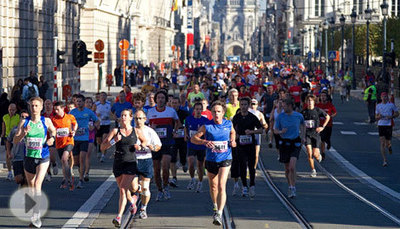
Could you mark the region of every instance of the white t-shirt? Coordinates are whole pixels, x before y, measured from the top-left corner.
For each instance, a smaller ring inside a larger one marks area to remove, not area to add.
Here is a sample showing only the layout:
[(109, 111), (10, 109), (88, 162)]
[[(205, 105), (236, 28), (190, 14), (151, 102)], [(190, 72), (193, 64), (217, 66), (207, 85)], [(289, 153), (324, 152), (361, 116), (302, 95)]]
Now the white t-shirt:
[(248, 78), (248, 82), (250, 85), (254, 85), (255, 81), (257, 77), (255, 75), (251, 74), (250, 74), (246, 77)]
[(100, 125), (109, 125), (111, 124), (110, 117), (111, 109), (111, 105), (109, 101), (107, 101), (103, 104), (102, 104), (99, 102), (96, 103), (96, 115), (99, 117), (100, 121)]
[(389, 117), (393, 115), (393, 113), (398, 111), (397, 107), (392, 103), (388, 102), (386, 104), (382, 103), (379, 103), (376, 107), (376, 114), (380, 114), (382, 118), (378, 121), (378, 126), (391, 126), (391, 119), (386, 117)]
[(178, 83), (178, 85), (181, 86), (185, 86), (186, 85), (187, 77), (184, 75), (180, 75), (177, 77)]
[[(151, 128), (147, 126), (144, 126), (143, 132), (145, 139), (147, 139), (149, 145), (156, 145), (161, 147), (162, 145), (160, 139), (155, 131)], [(150, 149), (146, 147), (145, 149), (144, 147), (144, 151), (136, 151), (137, 160), (138, 159), (147, 159), (152, 158), (152, 154)], [(140, 145), (141, 143), (139, 139), (137, 139), (137, 144)]]

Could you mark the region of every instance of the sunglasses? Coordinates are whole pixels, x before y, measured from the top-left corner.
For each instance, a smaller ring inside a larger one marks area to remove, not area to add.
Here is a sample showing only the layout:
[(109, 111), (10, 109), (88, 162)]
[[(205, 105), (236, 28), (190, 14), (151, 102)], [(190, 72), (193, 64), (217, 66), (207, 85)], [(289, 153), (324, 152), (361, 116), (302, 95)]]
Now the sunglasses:
[(255, 103), (251, 103), (251, 105), (258, 105)]
[(146, 119), (146, 117), (136, 117), (135, 120), (142, 120)]

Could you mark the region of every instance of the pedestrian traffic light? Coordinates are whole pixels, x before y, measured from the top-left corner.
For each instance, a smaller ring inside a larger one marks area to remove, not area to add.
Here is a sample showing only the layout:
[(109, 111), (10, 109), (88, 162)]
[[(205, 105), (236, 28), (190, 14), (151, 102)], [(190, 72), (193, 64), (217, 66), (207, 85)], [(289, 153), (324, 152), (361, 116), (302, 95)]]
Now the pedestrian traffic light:
[(64, 60), (66, 59), (62, 59), (62, 54), (63, 56), (66, 52), (65, 51), (61, 51), (57, 49), (57, 56), (56, 54), (57, 62), (57, 66), (58, 66), (66, 61)]
[(91, 58), (87, 58), (89, 57), (87, 56), (93, 52), (87, 50), (86, 48), (86, 44), (82, 41), (80, 40), (73, 42), (73, 64), (77, 67), (82, 67), (92, 60)]

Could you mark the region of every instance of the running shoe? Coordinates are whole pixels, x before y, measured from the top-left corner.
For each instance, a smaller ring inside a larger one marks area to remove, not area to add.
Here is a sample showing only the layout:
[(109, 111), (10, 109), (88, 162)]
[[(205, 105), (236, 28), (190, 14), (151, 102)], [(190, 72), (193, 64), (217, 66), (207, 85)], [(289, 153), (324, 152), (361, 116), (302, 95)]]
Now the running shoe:
[(58, 169), (57, 164), (54, 164), (53, 167), (53, 173), (54, 175), (58, 175)]
[(255, 191), (255, 186), (251, 186), (249, 190), (249, 196), (252, 198), (254, 198), (256, 194)]
[(182, 168), (183, 172), (186, 173), (188, 169), (187, 165), (185, 164)]
[(40, 214), (38, 213), (33, 213), (33, 216), (31, 218), (31, 222), (29, 226), (30, 227), (37, 228), (41, 228), (42, 224), (40, 217)]
[(101, 164), (102, 163), (105, 161), (105, 157), (102, 153), (100, 160)]
[(321, 154), (320, 154), (318, 159), (317, 159), (319, 163), (323, 160), (321, 159), (323, 159)]
[(131, 203), (130, 207), (129, 205), (129, 210), (132, 215), (135, 215), (137, 211), (136, 200), (135, 203)]
[(178, 187), (177, 183), (177, 179), (175, 178), (173, 178), (169, 180), (169, 185), (174, 188), (177, 188)]
[(235, 183), (234, 188), (232, 194), (234, 196), (235, 196), (240, 192), (240, 188), (238, 183)]
[(392, 154), (392, 147), (390, 145), (388, 148), (388, 153), (391, 154)]
[(383, 162), (382, 166), (384, 167), (388, 166), (388, 164), (385, 160), (385, 162)]
[(288, 193), (288, 197), (290, 198), (294, 198), (296, 196), (296, 192), (295, 187), (289, 187)]
[(61, 189), (65, 189), (67, 187), (66, 182), (66, 181), (67, 180), (63, 179), (60, 186)]
[(315, 177), (317, 176), (317, 173), (315, 169), (314, 168), (311, 172), (310, 176), (314, 178)]
[(48, 172), (45, 176), (45, 180), (49, 182), (51, 181), (51, 176)]
[(169, 190), (169, 188), (167, 187), (165, 187), (163, 192), (164, 194), (164, 198), (167, 200), (169, 200), (171, 197)]
[(243, 197), (247, 197), (249, 195), (248, 192), (248, 188), (247, 187), (243, 187), (242, 190), (242, 195)]
[(121, 224), (121, 217), (117, 217), (119, 216), (115, 217), (112, 221), (112, 222), (116, 228), (120, 228)]
[(12, 181), (13, 180), (13, 176), (12, 172), (9, 172), (6, 179), (9, 181)]
[(270, 141), (268, 145), (270, 149), (271, 147), (272, 149), (272, 145), (273, 146), (271, 142)]
[(140, 209), (139, 216), (139, 218), (143, 219), (147, 219), (148, 218), (147, 213), (145, 209)]
[(191, 179), (187, 187), (188, 190), (193, 190), (194, 189), (195, 181), (194, 179)]
[(196, 192), (198, 193), (202, 192), (202, 183), (200, 180), (197, 184)]
[(79, 181), (76, 187), (78, 189), (82, 189), (83, 187), (83, 180), (79, 180)]
[(72, 191), (75, 189), (74, 182), (74, 178), (72, 175), (71, 180), (70, 182), (69, 180), (69, 190)]
[(161, 191), (159, 191), (157, 197), (156, 196), (156, 201), (162, 201), (160, 200), (164, 199), (164, 193)]
[(214, 212), (213, 219), (213, 224), (218, 226), (222, 225), (222, 219), (220, 214), (216, 212), (215, 214)]
[(87, 172), (84, 176), (84, 181), (87, 182), (89, 181), (89, 175)]

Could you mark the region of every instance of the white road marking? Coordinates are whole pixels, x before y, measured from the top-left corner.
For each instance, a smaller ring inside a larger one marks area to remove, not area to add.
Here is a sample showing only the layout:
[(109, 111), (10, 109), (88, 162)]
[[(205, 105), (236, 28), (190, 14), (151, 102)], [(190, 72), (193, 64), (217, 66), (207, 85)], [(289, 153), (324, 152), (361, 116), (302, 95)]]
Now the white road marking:
[(102, 183), (91, 196), (78, 210), (63, 226), (62, 228), (78, 228), (82, 223), (89, 215), (90, 213), (97, 204), (101, 201), (108, 201), (103, 198), (104, 195), (110, 187), (111, 185), (115, 184), (115, 179), (114, 175), (110, 175), (107, 180)]
[(341, 131), (340, 130), (341, 134), (346, 135), (358, 135), (353, 131)]
[(348, 161), (332, 147), (327, 155), (330, 156), (340, 164), (342, 168), (346, 170), (354, 177), (365, 184), (365, 182), (384, 192), (388, 195), (400, 201), (400, 193), (393, 190), (372, 178), (356, 167)]
[(369, 135), (378, 136), (380, 134), (377, 132), (368, 132)]
[(333, 125), (343, 125), (345, 123), (341, 122), (333, 122)]
[(354, 122), (355, 125), (370, 125), (368, 123), (364, 122)]

